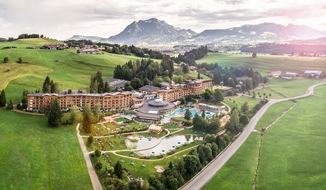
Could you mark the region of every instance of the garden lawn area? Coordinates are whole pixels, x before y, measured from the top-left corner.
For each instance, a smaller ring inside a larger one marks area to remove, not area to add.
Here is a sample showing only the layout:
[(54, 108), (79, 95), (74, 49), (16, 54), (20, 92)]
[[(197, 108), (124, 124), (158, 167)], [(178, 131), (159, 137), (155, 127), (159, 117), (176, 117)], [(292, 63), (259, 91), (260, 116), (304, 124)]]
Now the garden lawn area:
[(267, 84), (268, 87), (273, 90), (284, 95), (286, 97), (290, 97), (304, 94), (307, 90), (309, 86), (319, 83), (324, 82), (324, 80), (318, 79), (296, 79), (292, 80), (280, 79), (271, 79)]
[[(125, 146), (125, 141), (127, 138), (127, 136), (123, 135), (117, 135), (117, 137), (114, 137), (110, 136), (110, 143), (114, 146), (111, 146), (108, 142), (108, 137), (102, 138), (98, 138), (103, 142), (105, 150), (121, 150), (128, 149), (126, 145)], [(93, 141), (93, 142), (90, 146), (87, 141), (88, 138), (83, 138), (84, 141), (88, 151), (93, 151), (97, 149), (102, 150), (102, 146), (101, 145), (95, 137)]]
[(318, 96), (324, 96), (325, 98), (326, 94), (326, 89), (325, 85), (320, 86), (316, 87), (314, 93)]
[(253, 189), (253, 184), (254, 176), (256, 168), (258, 151), (259, 145), (259, 134), (253, 132), (246, 141), (232, 157), (214, 177), (204, 186), (203, 190), (225, 189)]
[[(326, 141), (326, 128), (325, 124), (326, 116), (326, 103), (325, 98), (315, 97), (309, 97), (309, 98), (298, 100), (298, 103), (272, 127), (268, 131), (264, 136), (261, 158), (261, 164), (258, 172), (257, 189), (326, 189), (326, 158), (325, 160), (326, 151), (325, 147)], [(322, 88), (326, 88), (325, 84)]]
[(123, 117), (118, 117), (120, 118), (113, 119), (117, 122), (125, 122), (130, 121), (128, 119)]
[(92, 189), (92, 185), (88, 173), (82, 153), (75, 133), (75, 126), (61, 126), (57, 128), (49, 128), (47, 125), (47, 119), (43, 116), (34, 116), (16, 113), (0, 109), (0, 116), (1, 120), (0, 125), (0, 137), (1, 141), (0, 146), (0, 166), (1, 170), (0, 175), (0, 189), (88, 189)]
[(231, 110), (233, 107), (237, 107), (239, 111), (240, 109), (241, 111), (241, 106), (246, 102), (248, 102), (249, 110), (250, 110), (257, 104), (261, 101), (260, 99), (256, 98), (257, 99), (250, 97), (246, 96), (242, 96), (238, 97), (239, 96), (234, 96), (232, 97), (225, 97), (223, 102), (230, 106)]
[[(153, 168), (157, 165), (163, 166), (163, 168), (167, 168), (169, 164), (169, 162), (174, 160), (177, 159), (181, 159), (184, 155), (188, 155), (191, 150), (192, 149), (190, 149), (183, 152), (174, 154), (173, 156), (166, 158), (168, 157), (163, 157), (163, 159), (161, 160), (153, 161), (139, 160), (126, 158), (122, 158), (125, 161), (121, 163), (123, 167), (127, 168), (132, 174), (135, 177), (140, 177), (148, 179), (150, 175), (156, 174), (157, 173), (155, 168)], [(108, 153), (109, 156), (113, 164), (113, 165), (118, 161), (119, 161), (122, 157), (112, 154), (114, 153)], [(135, 165), (130, 164), (132, 159), (135, 163)], [(143, 161), (144, 162), (146, 166), (144, 168), (142, 165)]]
[(266, 127), (276, 120), (279, 116), (283, 114), (283, 112), (289, 109), (294, 103), (290, 101), (284, 101), (286, 102), (281, 102), (273, 105), (265, 112), (263, 116), (258, 122), (255, 128), (258, 130), (262, 130), (265, 126)]
[(267, 72), (279, 70), (283, 72), (295, 72), (302, 73), (306, 70), (325, 70), (326, 66), (326, 59), (322, 58), (314, 57), (294, 57), (278, 55), (266, 55), (258, 54), (256, 58), (252, 58), (251, 54), (237, 54), (215, 53), (209, 53), (205, 57), (195, 62), (200, 63), (218, 63), (219, 66), (225, 67), (238, 66), (242, 66), (252, 68), (256, 71), (262, 72), (261, 75), (267, 75)]

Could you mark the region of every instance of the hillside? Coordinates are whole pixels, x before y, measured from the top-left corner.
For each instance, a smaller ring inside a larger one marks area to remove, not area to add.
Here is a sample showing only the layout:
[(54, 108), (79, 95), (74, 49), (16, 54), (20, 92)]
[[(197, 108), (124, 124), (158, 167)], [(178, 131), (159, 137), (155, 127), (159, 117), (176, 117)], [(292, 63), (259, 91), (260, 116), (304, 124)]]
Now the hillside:
[[(82, 89), (87, 89), (89, 84), (90, 76), (95, 74), (97, 70), (103, 72), (103, 77), (108, 77), (113, 75), (113, 71), (116, 65), (123, 64), (127, 61), (141, 59), (137, 57), (105, 53), (97, 55), (77, 55), (75, 50), (43, 50), (38, 48), (34, 49), (25, 49), (30, 46), (39, 47), (46, 43), (63, 43), (54, 40), (38, 39), (25, 39), (12, 42), (6, 42), (0, 43), (0, 49), (7, 46), (15, 46), (18, 48), (0, 50), (0, 58), (2, 61), (4, 57), (9, 57), (9, 63), (6, 64), (0, 63), (0, 89), (6, 88), (7, 97), (12, 98), (16, 103), (21, 97), (21, 92), (25, 89), (32, 91), (42, 88), (42, 84), (46, 76), (49, 75), (54, 81), (59, 83), (59, 89), (62, 90), (70, 88), (73, 90)], [(19, 57), (22, 57), (24, 63), (20, 64), (16, 63)], [(57, 63), (56, 60), (60, 60)]]

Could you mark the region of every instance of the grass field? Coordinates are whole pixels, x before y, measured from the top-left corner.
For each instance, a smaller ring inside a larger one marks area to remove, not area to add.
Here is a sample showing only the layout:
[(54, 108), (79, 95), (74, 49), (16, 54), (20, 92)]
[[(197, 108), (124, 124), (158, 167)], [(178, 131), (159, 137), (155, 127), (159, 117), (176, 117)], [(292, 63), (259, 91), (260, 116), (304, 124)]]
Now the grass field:
[(73, 126), (62, 126), (58, 128), (51, 128), (47, 127), (46, 117), (40, 116), (33, 116), (15, 113), (10, 111), (1, 110), (0, 115), (1, 120), (0, 125), (0, 166), (1, 170), (0, 175), (0, 189), (92, 189), (92, 187), (83, 156), (80, 149)]
[[(282, 117), (264, 134), (257, 180), (257, 189), (326, 189), (326, 162), (325, 158), (326, 152), (324, 148), (326, 141), (326, 129), (324, 123), (326, 116), (326, 104), (325, 97), (316, 96), (298, 100), (294, 107)], [(254, 169), (257, 166), (259, 137), (254, 132), (220, 171), (213, 178), (203, 189), (216, 189), (217, 186), (220, 189), (253, 189)], [(260, 129), (264, 126), (275, 120), (284, 110), (290, 107), (293, 104), (289, 102), (284, 102), (271, 106), (258, 123), (256, 128)], [(326, 86), (324, 85), (316, 88), (316, 94), (320, 96), (326, 95)]]
[(232, 189), (236, 190), (241, 189), (253, 189), (253, 181), (256, 168), (257, 161), (257, 157), (259, 145), (259, 134), (254, 133), (249, 136), (244, 145), (242, 145), (238, 151), (232, 157), (226, 164), (209, 182), (203, 189), (205, 190), (224, 189), (228, 189), (228, 190)]
[(260, 119), (255, 128), (258, 130), (262, 130), (265, 127), (269, 125), (273, 122), (274, 122), (276, 118), (277, 118), (281, 115), (282, 115), (284, 111), (288, 110), (292, 105), (293, 107), (293, 102), (289, 101), (285, 101), (287, 102), (281, 102), (273, 105), (266, 111), (261, 119)]
[[(30, 91), (34, 91), (42, 88), (42, 84), (46, 76), (49, 75), (52, 80), (59, 83), (59, 90), (70, 89), (75, 90), (88, 88), (91, 75), (94, 75), (97, 71), (101, 71), (104, 78), (113, 76), (113, 71), (116, 65), (123, 64), (130, 60), (135, 60), (140, 58), (132, 56), (121, 55), (105, 53), (97, 55), (77, 55), (75, 50), (52, 50), (30, 49), (26, 49), (27, 46), (36, 45), (38, 47), (44, 44), (53, 42), (52, 40), (38, 39), (25, 39), (12, 42), (0, 43), (0, 48), (11, 45), (18, 47), (14, 49), (10, 49), (0, 50), (0, 60), (7, 56), (9, 57), (9, 63), (6, 64), (0, 63), (0, 90), (6, 88), (6, 92), (7, 98), (13, 99), (14, 102), (18, 102), (21, 97), (22, 90), (26, 89)], [(20, 64), (16, 64), (16, 62), (20, 56), (27, 63)], [(64, 62), (55, 62), (58, 59)]]
[(208, 53), (208, 55), (201, 59), (195, 62), (200, 63), (217, 63), (223, 67), (227, 67), (241, 65), (246, 67), (250, 67), (258, 71), (263, 72), (260, 74), (266, 75), (266, 73), (271, 71), (280, 70), (284, 72), (289, 71), (302, 73), (303, 71), (308, 69), (313, 70), (325, 70), (326, 66), (326, 59), (322, 58), (302, 57), (277, 56), (268, 55), (264, 55), (258, 54), (256, 58), (252, 58), (250, 54), (246, 55), (236, 54), (212, 53)]
[(233, 107), (237, 107), (240, 111), (241, 110), (241, 106), (246, 102), (248, 103), (249, 109), (250, 110), (257, 104), (262, 100), (249, 97), (245, 96), (243, 96), (237, 97), (239, 96), (235, 96), (233, 97), (229, 97), (225, 98), (223, 102), (230, 106), (231, 110)]
[(326, 150), (324, 147), (326, 140), (325, 136), (326, 132), (324, 123), (326, 119), (326, 103), (325, 98), (313, 97), (307, 99), (299, 100), (292, 110), (290, 111), (275, 124), (265, 136), (262, 151), (261, 166), (258, 172), (258, 176), (257, 185), (258, 189), (326, 189), (326, 174), (325, 170), (326, 166), (326, 159), (325, 161)]

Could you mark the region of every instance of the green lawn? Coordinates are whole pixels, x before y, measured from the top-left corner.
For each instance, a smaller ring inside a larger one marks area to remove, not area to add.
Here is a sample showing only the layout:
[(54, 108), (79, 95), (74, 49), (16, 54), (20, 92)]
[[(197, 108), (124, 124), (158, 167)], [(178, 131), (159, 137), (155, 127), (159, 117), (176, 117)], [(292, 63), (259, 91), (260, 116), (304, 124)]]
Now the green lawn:
[(240, 111), (241, 110), (241, 106), (246, 102), (248, 102), (249, 110), (250, 110), (257, 104), (262, 100), (256, 98), (256, 99), (251, 97), (243, 96), (237, 97), (239, 96), (235, 96), (233, 97), (225, 97), (224, 101), (223, 102), (230, 106), (231, 110), (233, 107), (237, 107)]
[(302, 73), (305, 70), (325, 70), (326, 66), (326, 59), (313, 57), (298, 57), (280, 56), (264, 55), (258, 54), (256, 58), (252, 58), (250, 54), (246, 55), (236, 54), (214, 53), (208, 53), (208, 55), (201, 59), (196, 61), (198, 63), (217, 63), (223, 67), (227, 67), (241, 65), (246, 67), (250, 67), (260, 72), (264, 75), (268, 72), (278, 70), (280, 70), (284, 72), (289, 71)]
[(236, 190), (241, 189), (253, 189), (253, 184), (254, 176), (256, 168), (258, 151), (259, 145), (259, 135), (253, 132), (246, 141), (240, 148), (232, 157), (223, 167), (207, 184), (203, 189), (207, 190), (222, 189), (226, 189), (230, 190), (232, 189)]
[(325, 123), (326, 117), (326, 103), (325, 98), (313, 97), (301, 100), (283, 117), (265, 134), (261, 157), (261, 166), (258, 172), (257, 189), (326, 189), (326, 158), (325, 160), (326, 151), (325, 147), (326, 141), (325, 137), (326, 133)]
[(5, 111), (1, 109), (0, 114), (1, 121), (0, 124), (0, 137), (1, 141), (0, 146), (0, 189), (92, 189), (92, 187), (88, 173), (82, 153), (76, 137), (74, 126), (62, 126), (58, 128), (51, 128), (47, 127), (46, 117), (42, 116), (35, 116), (20, 114), (9, 111)]
[(289, 109), (293, 104), (293, 102), (289, 101), (285, 101), (287, 102), (281, 102), (273, 105), (265, 112), (263, 116), (258, 122), (255, 128), (258, 130), (262, 130), (265, 126), (266, 127), (276, 120), (279, 116), (283, 114), (283, 112)]
[(308, 87), (314, 84), (320, 83), (324, 81), (323, 80), (311, 79), (299, 79), (295, 80), (277, 79), (271, 79), (267, 84), (268, 87), (273, 90), (278, 92), (287, 97), (290, 97), (299, 95), (303, 94), (307, 91)]

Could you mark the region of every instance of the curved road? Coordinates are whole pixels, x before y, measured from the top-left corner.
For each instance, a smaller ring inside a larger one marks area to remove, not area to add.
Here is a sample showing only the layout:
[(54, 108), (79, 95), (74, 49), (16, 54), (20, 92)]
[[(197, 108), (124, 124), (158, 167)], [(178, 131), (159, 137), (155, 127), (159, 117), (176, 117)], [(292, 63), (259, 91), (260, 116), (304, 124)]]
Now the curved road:
[(326, 84), (326, 82), (316, 84), (309, 87), (305, 94), (293, 97), (280, 99), (272, 99), (259, 110), (250, 121), (243, 131), (235, 141), (217, 157), (212, 161), (187, 183), (179, 189), (188, 190), (196, 190), (200, 189), (215, 175), (232, 156), (246, 140), (254, 129), (256, 125), (259, 120), (270, 106), (276, 103), (296, 99), (307, 97), (313, 94), (315, 87)]

